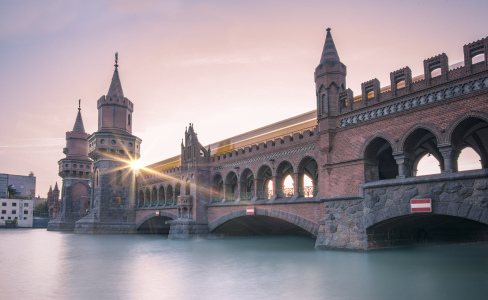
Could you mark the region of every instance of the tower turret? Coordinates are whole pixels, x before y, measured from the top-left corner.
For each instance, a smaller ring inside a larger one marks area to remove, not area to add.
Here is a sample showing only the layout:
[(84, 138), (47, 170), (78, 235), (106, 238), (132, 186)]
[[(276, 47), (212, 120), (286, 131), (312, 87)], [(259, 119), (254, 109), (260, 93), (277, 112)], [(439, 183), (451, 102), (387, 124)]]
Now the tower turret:
[(316, 67), (314, 76), (316, 85), (317, 105), (317, 114), (318, 120), (331, 116), (336, 116), (340, 113), (339, 98), (339, 93), (346, 89), (346, 66), (341, 62), (331, 34), (331, 29), (327, 27), (327, 33), (323, 50), (319, 65)]
[(92, 182), (93, 192), (89, 215), (76, 223), (75, 233), (130, 233), (135, 232), (135, 171), (132, 167), (131, 162), (138, 159), (140, 155), (140, 139), (132, 134), (132, 121), (133, 103), (124, 97), (118, 69), (118, 53), (115, 53), (115, 68), (107, 95), (101, 97), (97, 102), (98, 114), (98, 130), (88, 137), (89, 147), (89, 155), (94, 161), (94, 174)]
[(90, 182), (93, 172), (93, 163), (88, 155), (89, 145), (87, 139), (89, 135), (85, 131), (81, 114), (81, 100), (79, 100), (78, 112), (76, 118), (72, 131), (66, 132), (66, 147), (62, 150), (66, 157), (58, 161), (59, 167), (59, 176), (63, 178), (61, 199), (57, 181), (55, 187), (52, 193), (52, 205), (49, 210), (50, 216), (56, 218), (48, 223), (48, 230), (63, 230), (70, 231), (74, 229), (75, 222), (87, 215), (87, 211), (90, 201), (90, 197), (91, 191)]

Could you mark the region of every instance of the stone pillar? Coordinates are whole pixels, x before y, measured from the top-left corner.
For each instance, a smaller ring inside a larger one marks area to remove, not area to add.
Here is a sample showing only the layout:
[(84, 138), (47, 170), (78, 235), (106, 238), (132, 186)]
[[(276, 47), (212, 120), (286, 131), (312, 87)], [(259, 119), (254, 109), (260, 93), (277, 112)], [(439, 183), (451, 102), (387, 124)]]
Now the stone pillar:
[(262, 189), (263, 181), (260, 179), (253, 179), (254, 190), (253, 199), (253, 200), (258, 198), (259, 194), (259, 190), (264, 190)]
[(236, 201), (240, 201), (241, 197), (241, 189), (242, 183), (241, 181), (237, 181), (237, 196)]
[[(302, 187), (303, 189), (303, 174), (297, 173), (293, 173), (292, 176), (294, 188), (294, 197), (300, 197), (299, 193), (299, 188)], [(301, 176), (301, 181), (300, 179)]]
[(438, 145), (438, 147), (443, 157), (444, 161), (444, 168), (441, 173), (448, 173), (457, 172), (458, 168), (457, 164), (457, 160), (459, 156), (460, 152), (457, 148), (457, 147), (450, 145)]
[(405, 153), (398, 153), (400, 154), (395, 154), (394, 157), (398, 166), (398, 174), (397, 178), (403, 178), (410, 177), (414, 174), (412, 174), (413, 159), (412, 155)]

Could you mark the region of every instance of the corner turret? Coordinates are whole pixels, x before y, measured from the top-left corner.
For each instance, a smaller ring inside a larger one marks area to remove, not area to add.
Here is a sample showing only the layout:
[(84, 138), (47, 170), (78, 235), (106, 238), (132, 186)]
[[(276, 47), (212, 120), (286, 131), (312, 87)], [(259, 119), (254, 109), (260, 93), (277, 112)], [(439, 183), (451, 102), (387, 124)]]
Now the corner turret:
[(343, 92), (346, 88), (346, 75), (347, 73), (346, 66), (341, 62), (331, 34), (331, 29), (327, 27), (327, 33), (321, 58), (319, 64), (315, 70), (314, 78), (315, 78), (317, 102), (317, 116), (318, 120), (331, 116), (336, 116), (340, 113), (339, 97), (339, 93)]

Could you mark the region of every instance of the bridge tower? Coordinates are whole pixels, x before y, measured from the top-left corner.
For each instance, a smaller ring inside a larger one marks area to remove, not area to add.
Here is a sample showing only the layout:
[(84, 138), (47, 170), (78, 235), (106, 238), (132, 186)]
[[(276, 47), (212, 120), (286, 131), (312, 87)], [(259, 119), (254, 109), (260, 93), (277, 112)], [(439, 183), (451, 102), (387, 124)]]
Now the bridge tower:
[[(75, 226), (75, 222), (87, 215), (86, 212), (90, 201), (91, 187), (91, 181), (93, 169), (93, 163), (88, 154), (88, 135), (85, 131), (81, 114), (81, 105), (80, 101), (77, 115), (73, 130), (66, 133), (66, 146), (62, 152), (67, 156), (58, 162), (59, 166), (59, 176), (63, 178), (60, 213), (58, 217), (49, 222), (48, 226), (48, 230), (59, 231), (72, 231)], [(55, 189), (52, 192), (53, 201), (56, 201), (59, 196), (59, 190), (56, 183)]]
[(209, 164), (210, 156), (210, 150), (203, 147), (198, 140), (196, 132), (194, 131), (193, 124), (190, 124), (188, 130), (185, 130), (185, 137), (181, 145), (181, 186), (183, 191), (180, 191), (180, 195), (177, 199), (178, 220), (168, 221), (171, 225), (169, 234), (169, 238), (179, 239), (200, 236), (205, 236), (209, 234), (207, 219), (207, 206), (209, 199), (209, 195), (208, 188), (210, 180), (210, 168)]
[(107, 95), (100, 98), (97, 103), (98, 113), (98, 130), (88, 137), (89, 149), (89, 155), (94, 161), (94, 170), (92, 182), (93, 192), (88, 216), (76, 223), (75, 233), (130, 233), (135, 232), (135, 171), (132, 167), (131, 162), (137, 160), (140, 156), (140, 148), (141, 140), (132, 134), (132, 115), (134, 108), (133, 103), (124, 96), (118, 71), (118, 56), (116, 52), (115, 59), (115, 68), (110, 86)]

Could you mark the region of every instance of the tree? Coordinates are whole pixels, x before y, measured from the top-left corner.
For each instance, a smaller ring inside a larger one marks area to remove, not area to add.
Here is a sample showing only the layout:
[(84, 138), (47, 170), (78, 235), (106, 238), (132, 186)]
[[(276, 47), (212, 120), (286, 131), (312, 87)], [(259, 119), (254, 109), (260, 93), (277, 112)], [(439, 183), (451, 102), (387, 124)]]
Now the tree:
[(38, 201), (35, 206), (34, 211), (34, 216), (40, 216), (45, 217), (49, 214), (48, 213), (47, 201)]

